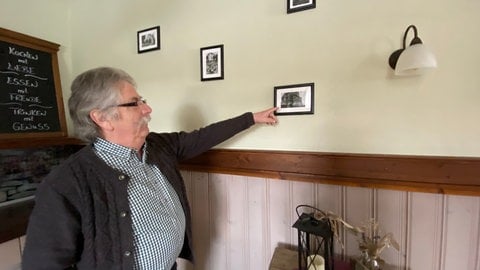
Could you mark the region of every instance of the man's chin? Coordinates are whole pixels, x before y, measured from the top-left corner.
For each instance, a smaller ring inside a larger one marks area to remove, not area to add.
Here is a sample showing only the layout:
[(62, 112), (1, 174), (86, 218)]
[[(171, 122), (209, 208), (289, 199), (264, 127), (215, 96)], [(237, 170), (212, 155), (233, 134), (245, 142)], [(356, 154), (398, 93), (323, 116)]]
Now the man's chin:
[(150, 131), (148, 124), (145, 124), (144, 128), (143, 126), (143, 129), (147, 135), (148, 135), (148, 134)]
[(146, 127), (142, 127), (141, 132), (145, 134), (148, 134), (150, 131), (148, 126), (144, 126)]

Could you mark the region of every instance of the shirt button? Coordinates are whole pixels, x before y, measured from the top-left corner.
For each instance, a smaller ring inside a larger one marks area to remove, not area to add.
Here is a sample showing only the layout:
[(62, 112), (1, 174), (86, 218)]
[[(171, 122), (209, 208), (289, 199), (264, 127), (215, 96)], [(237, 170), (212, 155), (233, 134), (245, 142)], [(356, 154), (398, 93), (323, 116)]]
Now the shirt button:
[(124, 218), (125, 217), (127, 216), (127, 212), (125, 211), (121, 211), (120, 213), (120, 217)]
[(131, 252), (129, 251), (125, 251), (124, 254), (125, 257), (129, 257), (131, 254)]
[(122, 181), (123, 180), (125, 179), (125, 175), (119, 175), (118, 180)]

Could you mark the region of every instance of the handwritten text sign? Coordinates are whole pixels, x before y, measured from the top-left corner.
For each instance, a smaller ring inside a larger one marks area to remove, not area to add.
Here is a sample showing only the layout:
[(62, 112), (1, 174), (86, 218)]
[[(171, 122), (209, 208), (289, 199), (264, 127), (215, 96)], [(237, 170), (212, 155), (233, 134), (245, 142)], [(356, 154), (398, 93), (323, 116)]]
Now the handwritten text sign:
[(4, 134), (13, 133), (35, 133), (54, 132), (62, 130), (59, 114), (54, 76), (52, 66), (52, 57), (51, 53), (0, 40), (0, 133)]

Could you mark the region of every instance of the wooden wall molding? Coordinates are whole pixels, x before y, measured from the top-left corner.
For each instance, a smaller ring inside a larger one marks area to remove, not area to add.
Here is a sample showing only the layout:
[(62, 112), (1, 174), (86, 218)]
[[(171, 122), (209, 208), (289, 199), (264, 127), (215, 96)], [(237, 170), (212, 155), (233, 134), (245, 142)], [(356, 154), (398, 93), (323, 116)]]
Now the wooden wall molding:
[[(241, 150), (213, 149), (195, 158), (183, 162), (180, 167), (183, 170), (248, 176), (274, 179), (315, 182), (328, 184), (422, 192), (476, 196), (480, 195), (480, 158), (460, 157), (413, 156), (391, 155), (330, 153), (282, 151)], [(27, 224), (28, 217), (33, 206), (33, 200), (0, 208), (0, 220), (10, 221), (0, 226), (0, 243), (24, 235)], [(17, 143), (16, 147), (21, 147), (71, 143), (79, 143), (73, 138), (64, 138), (56, 141), (43, 139), (36, 141)], [(4, 147), (13, 145), (4, 141)]]
[(277, 179), (314, 182), (341, 185), (376, 188), (459, 195), (480, 195), (480, 158), (474, 157), (456, 157), (360, 154), (308, 152), (243, 150), (213, 149), (197, 157), (184, 162), (180, 165), (182, 170), (241, 175)]

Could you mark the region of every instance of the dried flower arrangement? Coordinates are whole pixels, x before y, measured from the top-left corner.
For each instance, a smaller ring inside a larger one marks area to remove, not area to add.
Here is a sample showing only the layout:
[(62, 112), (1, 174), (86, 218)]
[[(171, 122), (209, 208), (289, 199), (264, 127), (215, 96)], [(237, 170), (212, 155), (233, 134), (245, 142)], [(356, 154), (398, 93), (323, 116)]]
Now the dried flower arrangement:
[(400, 251), (399, 245), (394, 238), (392, 233), (388, 233), (382, 236), (379, 226), (378, 222), (372, 218), (365, 224), (357, 229), (351, 231), (357, 236), (359, 243), (359, 247), (361, 254), (359, 262), (365, 269), (371, 269), (373, 270), (382, 269), (385, 263), (385, 261), (379, 257), (385, 248), (392, 247), (399, 251)]
[(376, 220), (372, 219), (361, 226), (353, 226), (346, 222), (339, 216), (331, 212), (318, 211), (313, 215), (316, 219), (321, 220), (325, 219), (329, 220), (334, 236), (344, 249), (343, 243), (340, 240), (339, 234), (341, 226), (345, 227), (345, 229), (355, 235), (359, 243), (360, 257), (357, 261), (356, 269), (374, 270), (378, 270), (383, 268), (385, 261), (379, 257), (385, 248), (394, 247), (397, 251), (401, 251), (399, 245), (394, 238), (392, 233), (388, 233), (383, 235), (379, 228), (379, 224)]

